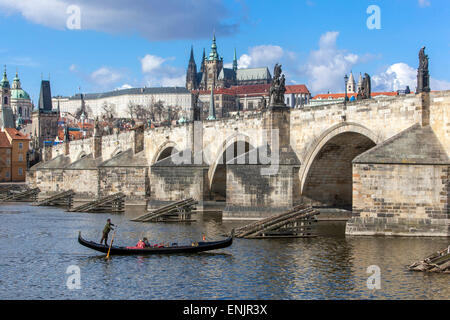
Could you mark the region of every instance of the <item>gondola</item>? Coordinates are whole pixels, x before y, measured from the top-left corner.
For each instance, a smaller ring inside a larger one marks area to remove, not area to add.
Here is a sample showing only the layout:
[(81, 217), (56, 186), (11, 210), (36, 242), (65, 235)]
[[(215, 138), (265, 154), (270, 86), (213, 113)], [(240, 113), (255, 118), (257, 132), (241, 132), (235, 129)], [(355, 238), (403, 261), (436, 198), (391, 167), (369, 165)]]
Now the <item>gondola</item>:
[[(176, 245), (164, 247), (152, 247), (140, 249), (130, 248), (118, 246), (111, 246), (110, 255), (140, 255), (163, 254), (195, 253), (230, 247), (233, 241), (233, 229), (230, 236), (225, 240), (210, 242), (196, 242), (190, 245)], [(97, 243), (83, 239), (80, 230), (78, 237), (78, 242), (82, 245), (89, 248), (106, 254), (108, 252), (109, 246)]]

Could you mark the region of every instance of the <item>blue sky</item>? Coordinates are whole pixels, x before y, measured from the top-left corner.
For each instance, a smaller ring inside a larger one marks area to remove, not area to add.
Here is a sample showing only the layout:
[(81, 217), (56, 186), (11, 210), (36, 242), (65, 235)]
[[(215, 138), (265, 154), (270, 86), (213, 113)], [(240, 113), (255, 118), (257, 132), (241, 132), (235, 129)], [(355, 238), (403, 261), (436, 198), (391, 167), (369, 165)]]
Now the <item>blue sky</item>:
[[(449, 63), (450, 43), (450, 3), (446, 0), (388, 0), (383, 1), (347, 0), (343, 1), (321, 0), (270, 1), (256, 0), (191, 0), (177, 1), (135, 0), (131, 2), (119, 0), (102, 1), (98, 0), (0, 0), (0, 27), (2, 31), (2, 40), (0, 44), (0, 64), (6, 64), (11, 81), (17, 67), (24, 88), (37, 102), (41, 73), (46, 80), (50, 74), (53, 95), (71, 95), (78, 92), (78, 86), (84, 92), (101, 92), (122, 87), (163, 86), (183, 85), (191, 45), (193, 45), (198, 66), (203, 48), (209, 52), (213, 30), (216, 31), (218, 50), (226, 62), (230, 64), (236, 47), (240, 68), (268, 66), (272, 72), (274, 63), (281, 62), (289, 84), (306, 84), (313, 94), (343, 91), (343, 76), (352, 70), (355, 77), (366, 72), (371, 75), (374, 90), (397, 90), (409, 85), (414, 91), (419, 49), (424, 45), (430, 58), (431, 85), (433, 90), (450, 89), (450, 67)], [(377, 5), (380, 10), (381, 29), (369, 29), (366, 22), (371, 15), (366, 12), (369, 5)], [(67, 22), (73, 15), (66, 10), (73, 5), (80, 9), (80, 29), (68, 29)]]

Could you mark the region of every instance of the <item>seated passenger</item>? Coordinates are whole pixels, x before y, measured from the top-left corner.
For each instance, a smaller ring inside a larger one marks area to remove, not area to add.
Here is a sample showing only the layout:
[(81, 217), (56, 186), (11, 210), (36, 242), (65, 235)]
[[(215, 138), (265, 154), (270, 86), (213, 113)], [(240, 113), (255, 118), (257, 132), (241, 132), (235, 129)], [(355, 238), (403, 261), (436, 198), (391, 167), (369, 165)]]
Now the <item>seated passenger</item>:
[(143, 240), (145, 247), (151, 247), (151, 246), (147, 238), (144, 237)]
[(143, 240), (139, 240), (136, 246), (137, 248), (141, 249), (145, 248), (145, 244)]

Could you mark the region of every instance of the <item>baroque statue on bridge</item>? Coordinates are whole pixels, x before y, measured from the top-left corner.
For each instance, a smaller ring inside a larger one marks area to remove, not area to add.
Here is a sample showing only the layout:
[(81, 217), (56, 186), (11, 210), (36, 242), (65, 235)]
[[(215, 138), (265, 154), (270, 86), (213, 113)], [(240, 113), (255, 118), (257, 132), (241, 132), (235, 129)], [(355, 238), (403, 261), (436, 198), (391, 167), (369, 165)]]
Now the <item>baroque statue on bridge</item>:
[(286, 93), (285, 80), (285, 76), (281, 74), (282, 72), (281, 65), (277, 64), (276, 64), (274, 68), (274, 75), (272, 81), (272, 83), (270, 89), (270, 106), (277, 105), (281, 105), (285, 106), (284, 97), (285, 91)]
[(422, 47), (419, 52), (419, 64), (417, 76), (417, 87), (416, 91), (417, 93), (426, 92), (430, 92), (429, 72), (428, 67), (428, 55), (425, 54), (425, 47)]

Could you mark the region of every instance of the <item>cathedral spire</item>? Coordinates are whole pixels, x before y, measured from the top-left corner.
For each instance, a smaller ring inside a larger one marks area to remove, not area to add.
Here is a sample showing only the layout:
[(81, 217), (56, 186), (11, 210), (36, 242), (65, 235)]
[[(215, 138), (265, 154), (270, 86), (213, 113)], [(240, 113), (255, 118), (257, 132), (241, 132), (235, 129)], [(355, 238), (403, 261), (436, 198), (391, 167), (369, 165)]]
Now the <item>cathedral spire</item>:
[(234, 52), (233, 66), (233, 70), (236, 72), (238, 68), (237, 58), (236, 49), (235, 47)]
[(186, 87), (188, 90), (192, 90), (196, 89), (198, 85), (197, 82), (197, 67), (195, 62), (194, 55), (193, 45), (192, 44), (191, 49), (190, 57), (189, 61), (186, 76)]
[(191, 45), (191, 46), (190, 61), (189, 59), (190, 62), (194, 61), (195, 62), (193, 49), (193, 45)]

